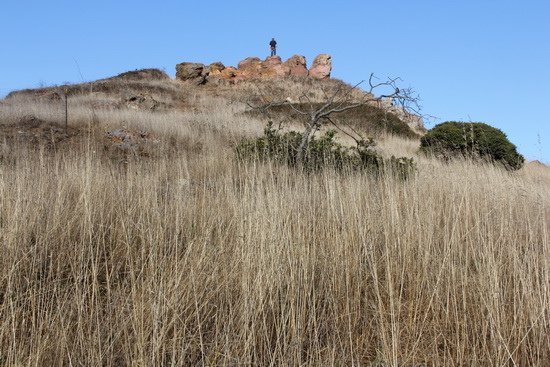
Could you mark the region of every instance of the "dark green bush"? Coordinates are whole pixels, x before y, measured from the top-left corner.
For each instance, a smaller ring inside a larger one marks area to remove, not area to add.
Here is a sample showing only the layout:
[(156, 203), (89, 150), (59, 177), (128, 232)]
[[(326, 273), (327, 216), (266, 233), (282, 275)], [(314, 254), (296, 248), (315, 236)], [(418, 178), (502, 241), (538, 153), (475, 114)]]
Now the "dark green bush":
[[(336, 132), (332, 130), (317, 138), (313, 138), (310, 142), (305, 153), (302, 166), (303, 170), (308, 172), (319, 171), (326, 167), (330, 167), (337, 170), (367, 170), (374, 173), (378, 173), (387, 168), (401, 178), (406, 178), (416, 169), (412, 158), (392, 158), (387, 161), (373, 150), (375, 144), (372, 139), (359, 141), (356, 147), (346, 147), (334, 141)], [(236, 148), (237, 157), (241, 160), (256, 160), (265, 161), (269, 160), (285, 164), (292, 167), (297, 167), (298, 148), (302, 138), (302, 134), (294, 131), (282, 132), (274, 128), (272, 123), (268, 123), (261, 138), (243, 139)]]
[(521, 168), (524, 162), (524, 157), (518, 153), (515, 146), (509, 141), (504, 133), (500, 130), (484, 123), (456, 122), (444, 122), (429, 130), (426, 135), (421, 138), (421, 149), (426, 152), (430, 152), (439, 157), (447, 159), (457, 155), (491, 160), (500, 164), (511, 170), (515, 170)]

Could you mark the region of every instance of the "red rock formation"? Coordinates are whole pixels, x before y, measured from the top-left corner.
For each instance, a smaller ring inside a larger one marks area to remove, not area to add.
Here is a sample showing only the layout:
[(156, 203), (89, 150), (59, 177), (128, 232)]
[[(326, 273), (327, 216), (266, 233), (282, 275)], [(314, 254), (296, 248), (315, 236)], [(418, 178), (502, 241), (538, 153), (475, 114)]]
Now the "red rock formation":
[(249, 57), (239, 62), (238, 67), (226, 67), (220, 62), (213, 63), (207, 66), (199, 63), (192, 63), (184, 62), (176, 66), (176, 77), (178, 80), (194, 82), (198, 84), (210, 83), (211, 82), (216, 83), (222, 80), (235, 82), (236, 81), (260, 79), (265, 79), (290, 76), (305, 77), (310, 76), (319, 79), (324, 79), (329, 78), (332, 67), (331, 57), (325, 54), (321, 54), (315, 58), (314, 63), (310, 71), (307, 69), (305, 56), (295, 55), (283, 62), (279, 56), (272, 56), (267, 58), (263, 61), (257, 57)]
[(290, 69), (284, 64), (279, 56), (271, 56), (266, 59), (262, 64), (264, 71), (265, 76), (275, 76), (282, 77), (290, 75)]
[(298, 76), (303, 77), (308, 76), (308, 72), (306, 64), (306, 60), (304, 56), (298, 55), (294, 55), (282, 64), (289, 69), (289, 75)]
[(289, 75), (289, 70), (285, 70), (282, 64), (281, 58), (278, 56), (272, 56), (263, 61), (256, 57), (250, 57), (241, 61), (238, 65), (238, 72), (237, 79), (243, 80), (256, 79), (272, 78), (272, 77)]
[(326, 79), (330, 78), (330, 74), (332, 69), (332, 60), (330, 55), (326, 54), (320, 54), (315, 58), (311, 67), (309, 71), (309, 76), (318, 79)]

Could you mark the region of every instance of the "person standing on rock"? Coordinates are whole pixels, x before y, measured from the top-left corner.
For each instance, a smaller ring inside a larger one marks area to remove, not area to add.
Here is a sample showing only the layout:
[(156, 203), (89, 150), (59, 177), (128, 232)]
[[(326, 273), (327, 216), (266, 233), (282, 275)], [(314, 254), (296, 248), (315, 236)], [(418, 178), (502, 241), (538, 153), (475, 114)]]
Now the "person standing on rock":
[(277, 43), (273, 37), (269, 44), (270, 46), (271, 52), (271, 56), (275, 56), (276, 54), (276, 47)]

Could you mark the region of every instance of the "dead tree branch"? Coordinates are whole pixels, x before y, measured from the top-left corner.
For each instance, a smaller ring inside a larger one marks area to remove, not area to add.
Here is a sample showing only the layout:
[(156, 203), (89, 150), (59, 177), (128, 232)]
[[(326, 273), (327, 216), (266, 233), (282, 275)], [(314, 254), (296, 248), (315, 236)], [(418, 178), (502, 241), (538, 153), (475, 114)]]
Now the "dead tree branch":
[[(293, 113), (306, 117), (302, 134), (302, 139), (298, 148), (297, 159), (298, 166), (302, 164), (308, 146), (314, 135), (323, 125), (328, 124), (333, 126), (339, 131), (351, 138), (358, 144), (365, 141), (357, 131), (344, 123), (334, 121), (333, 116), (367, 105), (389, 109), (389, 113), (401, 110), (402, 116), (409, 117), (416, 116), (421, 119), (420, 111), (419, 98), (411, 88), (401, 88), (397, 85), (401, 78), (391, 78), (381, 81), (372, 74), (368, 80), (368, 90), (360, 90), (363, 81), (351, 86), (342, 83), (332, 90), (322, 88), (323, 96), (322, 102), (314, 102), (306, 92), (302, 93), (298, 99), (298, 103), (294, 103), (288, 98), (276, 101), (270, 101), (264, 95), (260, 95), (260, 100), (269, 102), (257, 105), (247, 102), (248, 107), (267, 116), (272, 108), (288, 105)], [(343, 129), (341, 125), (346, 126), (352, 133)], [(376, 96), (374, 95), (379, 91), (383, 92)]]

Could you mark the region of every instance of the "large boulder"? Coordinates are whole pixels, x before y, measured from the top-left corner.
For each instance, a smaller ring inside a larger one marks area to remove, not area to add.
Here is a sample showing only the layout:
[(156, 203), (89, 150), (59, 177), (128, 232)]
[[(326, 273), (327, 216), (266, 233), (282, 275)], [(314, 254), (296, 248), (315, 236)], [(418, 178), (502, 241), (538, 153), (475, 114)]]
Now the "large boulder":
[(210, 76), (217, 76), (225, 69), (225, 65), (223, 63), (219, 62), (214, 62), (206, 67), (204, 73), (205, 73)]
[(316, 79), (326, 79), (330, 78), (330, 74), (332, 69), (332, 60), (330, 55), (326, 54), (320, 54), (315, 58), (309, 71), (309, 76)]
[(188, 81), (190, 80), (195, 81), (203, 77), (203, 74), (205, 69), (205, 65), (200, 63), (184, 62), (176, 65), (176, 79), (183, 81)]
[(237, 68), (239, 72), (237, 76), (240, 79), (257, 79), (261, 77), (262, 61), (257, 57), (249, 57), (237, 63), (239, 64)]
[(257, 57), (249, 57), (239, 62), (237, 68), (242, 71), (253, 70), (257, 70), (260, 66), (262, 61)]
[(262, 64), (262, 76), (267, 77), (271, 77), (275, 76), (282, 77), (290, 75), (290, 69), (284, 64), (279, 56), (271, 56), (266, 59)]
[(271, 68), (282, 64), (282, 61), (280, 56), (269, 56), (271, 57), (267, 57), (263, 63), (266, 67)]
[(308, 72), (306, 64), (306, 60), (304, 56), (298, 55), (294, 55), (282, 64), (283, 66), (289, 70), (289, 75), (304, 77), (308, 75)]

